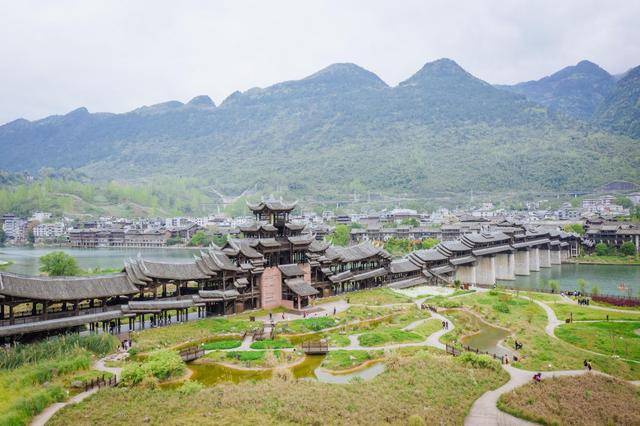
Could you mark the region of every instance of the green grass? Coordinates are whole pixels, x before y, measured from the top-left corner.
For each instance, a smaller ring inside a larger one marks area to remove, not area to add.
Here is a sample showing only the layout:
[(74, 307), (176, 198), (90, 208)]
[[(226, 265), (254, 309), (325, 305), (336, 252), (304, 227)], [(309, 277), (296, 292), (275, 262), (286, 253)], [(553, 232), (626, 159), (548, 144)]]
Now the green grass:
[(640, 312), (631, 310), (627, 312), (623, 312), (609, 311), (601, 309), (596, 309), (586, 306), (564, 303), (548, 303), (555, 313), (559, 320), (563, 320), (570, 318), (570, 314), (573, 314), (573, 321), (594, 320), (598, 321), (605, 320), (608, 316), (610, 320), (636, 320), (640, 321)]
[(293, 344), (289, 341), (285, 339), (264, 339), (266, 340), (261, 340), (253, 342), (250, 346), (253, 349), (275, 349), (292, 348)]
[(621, 264), (636, 265), (640, 265), (640, 256), (608, 255), (603, 256), (591, 255), (586, 255), (573, 258), (569, 261), (576, 263), (593, 264)]
[(321, 366), (327, 369), (336, 371), (350, 369), (358, 366), (368, 361), (379, 358), (383, 355), (383, 351), (363, 351), (359, 350), (355, 351), (338, 350), (336, 351), (330, 351), (322, 362)]
[(377, 288), (373, 289), (357, 291), (321, 299), (317, 300), (319, 304), (340, 300), (347, 300), (348, 298), (350, 304), (361, 305), (366, 305), (377, 306), (390, 304), (409, 303), (413, 300), (406, 296), (397, 293), (387, 288)]
[(228, 358), (232, 358), (241, 362), (261, 361), (264, 360), (266, 351), (233, 351), (228, 353), (226, 356)]
[(274, 368), (286, 364), (290, 364), (302, 358), (304, 354), (292, 351), (272, 350), (261, 350), (257, 351), (223, 351), (211, 352), (202, 358), (202, 362), (213, 361), (227, 364), (231, 364), (246, 368)]
[(435, 318), (427, 320), (413, 329), (411, 331), (420, 335), (426, 338), (432, 334), (442, 329), (442, 324), (440, 320)]
[(126, 364), (122, 371), (122, 382), (127, 385), (136, 385), (143, 382), (154, 381), (162, 381), (181, 376), (185, 372), (186, 367), (179, 354), (175, 351), (165, 349), (152, 352), (141, 362), (134, 362)]
[(144, 421), (150, 424), (164, 424), (168, 425), (209, 423), (224, 419), (224, 424), (259, 424), (263, 425), (330, 424), (370, 425), (384, 423), (406, 425), (412, 416), (427, 424), (433, 423), (434, 419), (441, 419), (443, 424), (462, 424), (473, 402), (486, 391), (497, 388), (509, 378), (504, 371), (478, 367), (435, 351), (422, 349), (392, 356), (388, 359), (386, 371), (372, 380), (346, 385), (334, 385), (309, 381), (293, 381), (275, 377), (270, 380), (248, 381), (233, 385), (223, 384), (204, 389), (189, 395), (183, 395), (176, 390), (159, 391), (140, 388), (134, 392), (120, 388), (104, 390), (80, 403), (65, 407), (50, 422), (51, 426), (68, 425), (71, 418), (75, 425), (127, 425)]
[(152, 350), (165, 348), (202, 342), (223, 335), (235, 335), (238, 337), (246, 331), (258, 329), (261, 323), (256, 322), (252, 322), (242, 317), (230, 317), (228, 318), (209, 318), (162, 327), (155, 328), (132, 333), (132, 337), (135, 349), (139, 352), (146, 352)]
[(338, 325), (338, 321), (333, 317), (318, 317), (312, 318), (300, 319), (291, 321), (281, 322), (276, 325), (276, 333), (281, 334), (283, 333), (288, 334), (299, 334), (319, 331), (328, 328)]
[(557, 337), (576, 346), (603, 354), (616, 355), (621, 357), (640, 361), (640, 335), (635, 331), (640, 330), (640, 322), (632, 322), (628, 323), (620, 322), (609, 322), (583, 323), (575, 322), (570, 324), (565, 324), (555, 329), (555, 333)]
[(205, 343), (201, 346), (206, 350), (214, 350), (229, 349), (233, 349), (241, 346), (242, 341), (238, 340), (220, 340), (218, 341), (213, 341)]
[[(534, 302), (501, 292), (494, 291), (471, 294), (460, 298), (466, 308), (476, 312), (488, 322), (511, 330), (519, 342), (523, 343), (524, 347), (519, 352), (522, 358), (514, 365), (520, 368), (540, 371), (582, 369), (583, 359), (590, 359), (595, 369), (623, 378), (636, 380), (640, 378), (640, 364), (625, 361), (607, 356), (597, 356), (573, 346), (559, 339), (555, 339), (547, 335), (544, 330), (547, 323), (547, 316), (543, 309)], [(498, 303), (505, 303), (510, 308), (508, 313), (496, 311), (493, 306)], [(508, 337), (505, 341), (505, 346), (513, 347), (513, 337)], [(550, 306), (561, 306), (558, 304), (550, 304)], [(454, 319), (454, 323), (458, 328), (458, 324)]]
[(530, 383), (502, 395), (498, 402), (498, 408), (518, 417), (545, 425), (587, 425), (591, 426), (608, 425), (635, 425), (640, 424), (640, 394), (637, 389), (629, 384), (616, 379), (599, 375), (589, 374), (583, 376), (571, 377), (543, 378), (541, 383)]
[(358, 338), (359, 343), (363, 346), (372, 347), (396, 343), (420, 342), (424, 340), (423, 336), (414, 332), (406, 331), (392, 327), (379, 327), (374, 331), (362, 333)]

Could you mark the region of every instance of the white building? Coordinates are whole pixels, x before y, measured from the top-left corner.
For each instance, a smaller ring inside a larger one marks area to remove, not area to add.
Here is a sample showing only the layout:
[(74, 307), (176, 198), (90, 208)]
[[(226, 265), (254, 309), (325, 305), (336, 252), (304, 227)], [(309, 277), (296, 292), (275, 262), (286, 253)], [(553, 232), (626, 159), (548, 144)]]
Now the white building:
[(48, 212), (35, 212), (30, 219), (30, 220), (34, 221), (43, 222), (52, 218), (52, 213)]
[(33, 230), (34, 237), (37, 239), (47, 239), (59, 237), (65, 234), (65, 227), (63, 222), (57, 222), (55, 223), (50, 223), (40, 224), (34, 227)]

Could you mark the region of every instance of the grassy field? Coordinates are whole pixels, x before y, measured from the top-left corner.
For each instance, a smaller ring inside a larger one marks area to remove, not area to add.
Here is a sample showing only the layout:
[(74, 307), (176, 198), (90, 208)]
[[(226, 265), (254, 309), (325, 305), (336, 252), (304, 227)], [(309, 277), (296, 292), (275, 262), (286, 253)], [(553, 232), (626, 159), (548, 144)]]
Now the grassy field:
[(621, 256), (613, 255), (606, 256), (588, 255), (576, 257), (570, 259), (570, 262), (574, 263), (591, 264), (621, 264), (636, 265), (640, 265), (640, 256), (627, 256), (619, 255)]
[(500, 369), (474, 367), (470, 362), (428, 350), (420, 350), (409, 356), (388, 358), (386, 371), (371, 381), (344, 385), (334, 385), (315, 382), (275, 378), (271, 380), (219, 385), (186, 395), (174, 390), (161, 391), (141, 389), (106, 389), (79, 404), (65, 407), (50, 422), (51, 426), (68, 425), (71, 418), (76, 425), (128, 425), (135, 423), (178, 425), (210, 423), (278, 425), (297, 424), (343, 424), (366, 425), (384, 423), (407, 424), (410, 420), (417, 424), (430, 424), (436, 418), (443, 425), (461, 424), (471, 405), (481, 394), (506, 382), (508, 376)]
[(132, 333), (132, 337), (135, 347), (138, 352), (145, 352), (158, 349), (170, 347), (190, 342), (195, 343), (203, 342), (209, 339), (218, 337), (222, 334), (227, 334), (238, 337), (247, 330), (253, 330), (258, 328), (260, 324), (257, 322), (252, 322), (242, 317), (236, 317), (222, 318), (218, 317), (204, 319), (162, 327), (154, 328)]
[(359, 350), (355, 351), (346, 351), (341, 350), (337, 351), (330, 351), (324, 359), (321, 365), (324, 368), (335, 371), (351, 369), (361, 365), (368, 361), (381, 358), (383, 354), (383, 351), (363, 351)]
[(563, 320), (570, 317), (573, 313), (573, 321), (579, 321), (588, 320), (605, 321), (608, 315), (610, 320), (636, 320), (640, 321), (640, 311), (628, 310), (628, 312), (622, 312), (608, 311), (600, 309), (594, 309), (586, 306), (564, 303), (548, 303), (555, 313), (559, 320)]
[(70, 395), (78, 391), (71, 386), (73, 382), (95, 377), (97, 373), (91, 371), (91, 366), (96, 356), (102, 355), (115, 349), (117, 341), (109, 335), (93, 336), (75, 336), (51, 339), (32, 345), (21, 345), (8, 351), (0, 349), (0, 425), (27, 425), (30, 419), (52, 403), (64, 400)]
[[(625, 361), (607, 356), (598, 356), (577, 348), (562, 340), (553, 338), (547, 335), (544, 330), (547, 323), (547, 316), (543, 309), (535, 303), (525, 299), (518, 298), (511, 294), (497, 291), (491, 291), (465, 296), (455, 299), (462, 303), (464, 307), (477, 313), (490, 323), (509, 329), (515, 334), (515, 338), (525, 346), (519, 351), (521, 356), (519, 361), (513, 365), (520, 368), (542, 371), (572, 369), (580, 369), (584, 359), (590, 359), (595, 369), (626, 379), (640, 379), (640, 364)], [(514, 337), (505, 338), (505, 345), (512, 347)]]
[(401, 343), (420, 342), (424, 340), (423, 336), (414, 332), (409, 331), (405, 331), (395, 327), (378, 327), (373, 331), (366, 332), (357, 337), (360, 345), (370, 347), (380, 346), (397, 343)]
[(518, 417), (548, 425), (636, 425), (640, 424), (640, 392), (631, 385), (616, 379), (592, 374), (582, 376), (553, 378), (545, 379), (539, 383), (530, 383), (501, 396), (498, 405), (500, 409)]
[(325, 303), (340, 300), (348, 300), (350, 304), (356, 304), (376, 306), (403, 303), (411, 303), (413, 299), (395, 292), (387, 288), (376, 288), (374, 289), (350, 292), (348, 293), (321, 299), (317, 303)]
[(585, 323), (574, 322), (570, 324), (565, 324), (554, 330), (557, 337), (576, 346), (597, 352), (640, 361), (640, 334), (636, 331), (640, 330), (640, 322), (607, 322)]
[(249, 368), (271, 368), (283, 365), (290, 364), (303, 358), (303, 354), (298, 352), (292, 351), (268, 350), (262, 350), (260, 351), (217, 351), (209, 353), (198, 362), (204, 363), (212, 361), (235, 365), (240, 367)]

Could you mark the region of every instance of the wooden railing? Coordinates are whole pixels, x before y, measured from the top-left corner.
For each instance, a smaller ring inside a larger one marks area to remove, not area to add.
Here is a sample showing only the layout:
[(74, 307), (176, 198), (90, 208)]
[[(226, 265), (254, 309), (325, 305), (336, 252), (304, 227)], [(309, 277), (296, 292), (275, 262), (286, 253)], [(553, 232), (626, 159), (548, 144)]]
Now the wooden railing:
[(329, 349), (327, 341), (311, 341), (302, 343), (301, 347), (304, 353), (312, 355), (313, 354), (326, 354)]
[(194, 360), (200, 358), (205, 354), (205, 349), (197, 346), (192, 346), (181, 350), (179, 354), (183, 361), (186, 362)]
[(113, 387), (117, 385), (117, 377), (114, 375), (105, 380), (104, 374), (103, 376), (91, 379), (84, 382), (84, 386), (85, 392), (96, 387), (98, 388), (105, 387)]

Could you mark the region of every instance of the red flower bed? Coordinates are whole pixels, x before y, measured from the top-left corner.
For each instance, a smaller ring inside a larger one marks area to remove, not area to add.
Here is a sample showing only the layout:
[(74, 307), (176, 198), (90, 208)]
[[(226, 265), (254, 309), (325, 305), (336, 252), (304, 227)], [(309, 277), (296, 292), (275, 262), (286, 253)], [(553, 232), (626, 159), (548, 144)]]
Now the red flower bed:
[(617, 306), (626, 307), (633, 307), (640, 306), (640, 299), (636, 298), (629, 298), (613, 296), (600, 295), (596, 296), (592, 296), (592, 300), (599, 302)]

